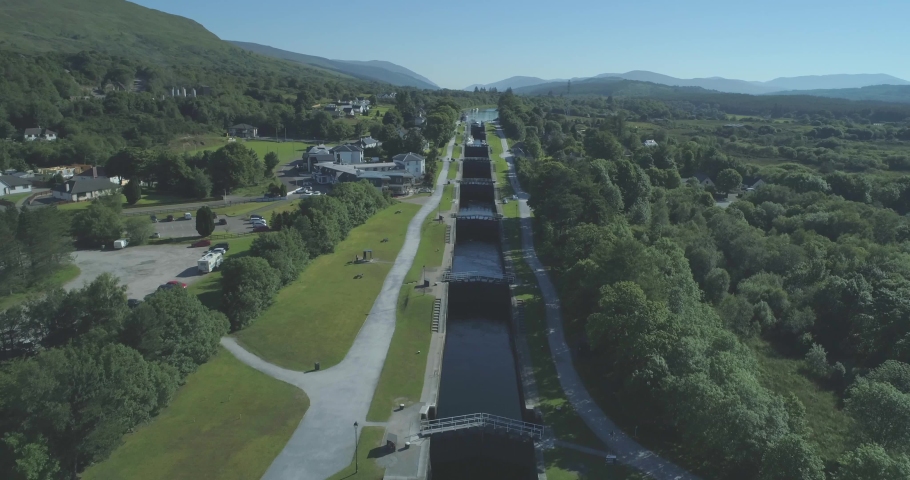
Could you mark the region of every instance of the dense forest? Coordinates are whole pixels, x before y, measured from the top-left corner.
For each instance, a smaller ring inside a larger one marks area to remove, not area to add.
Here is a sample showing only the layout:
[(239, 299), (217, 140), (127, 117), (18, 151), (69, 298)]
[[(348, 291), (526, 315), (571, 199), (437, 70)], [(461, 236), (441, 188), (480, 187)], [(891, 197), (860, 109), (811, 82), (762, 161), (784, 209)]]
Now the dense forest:
[[(603, 98), (580, 100), (576, 108), (594, 108), (593, 117), (568, 118), (556, 98), (521, 98), (507, 92), (500, 101), (500, 119), (510, 137), (544, 145), (537, 160), (517, 159), (518, 175), (531, 196), (539, 249), (556, 278), (567, 324), (582, 352), (577, 359), (588, 383), (604, 384), (616, 399), (598, 399), (603, 405), (621, 404), (623, 424), (640, 426), (646, 438), (677, 446), (678, 461), (709, 478), (812, 479), (859, 479), (910, 478), (910, 356), (904, 346), (910, 339), (910, 264), (906, 177), (873, 170), (863, 174), (843, 172), (836, 165), (822, 169), (811, 161), (762, 166), (729, 152), (718, 138), (724, 127), (689, 136), (658, 122), (649, 133), (660, 132), (658, 148), (645, 148), (630, 119), (641, 121), (639, 107), (673, 106), (663, 100)], [(767, 380), (759, 346), (766, 344), (780, 357), (802, 363), (798, 374), (841, 399), (843, 439), (816, 422), (818, 406)], [(835, 137), (844, 142), (868, 141), (901, 131), (907, 125), (875, 126), (822, 111), (814, 111), (806, 124), (796, 120), (809, 143)], [(724, 208), (716, 206), (715, 194), (737, 190), (745, 178), (767, 182)], [(681, 179), (703, 171), (716, 180), (711, 190)], [(781, 124), (753, 121), (776, 139)], [(802, 108), (797, 102), (787, 114), (796, 114)], [(886, 171), (897, 161), (878, 165)], [(762, 135), (753, 129), (745, 137)]]

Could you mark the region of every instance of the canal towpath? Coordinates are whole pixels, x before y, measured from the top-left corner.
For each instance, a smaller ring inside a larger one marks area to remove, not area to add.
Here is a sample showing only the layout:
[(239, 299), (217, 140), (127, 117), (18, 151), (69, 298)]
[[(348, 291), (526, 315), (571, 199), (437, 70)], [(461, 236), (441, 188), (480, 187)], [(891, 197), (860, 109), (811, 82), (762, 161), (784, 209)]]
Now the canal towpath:
[(617, 456), (618, 461), (659, 480), (700, 480), (696, 476), (645, 448), (619, 428), (594, 401), (574, 367), (570, 349), (566, 341), (561, 314), (560, 300), (545, 268), (537, 256), (534, 246), (531, 211), (528, 205), (529, 195), (521, 189), (507, 141), (498, 124), (496, 133), (502, 143), (503, 156), (509, 165), (508, 177), (515, 193), (518, 197), (521, 232), (522, 255), (534, 274), (539, 286), (546, 308), (545, 313), (548, 331), (548, 341), (560, 384), (567, 398), (577, 413), (605, 446)]

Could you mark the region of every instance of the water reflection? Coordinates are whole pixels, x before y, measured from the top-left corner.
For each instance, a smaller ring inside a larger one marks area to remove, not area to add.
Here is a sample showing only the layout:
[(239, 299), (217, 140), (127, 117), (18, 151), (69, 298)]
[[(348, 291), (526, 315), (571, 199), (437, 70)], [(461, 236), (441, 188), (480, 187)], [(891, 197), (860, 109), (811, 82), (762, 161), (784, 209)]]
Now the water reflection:
[(497, 246), (488, 242), (473, 241), (457, 242), (454, 248), (453, 263), (452, 271), (457, 273), (460, 272), (476, 272), (481, 274), (494, 275), (501, 275), (504, 271), (501, 257)]
[(498, 116), (498, 109), (487, 109), (485, 110), (481, 110), (478, 112), (466, 112), (467, 118), (469, 123), (475, 121), (485, 122), (489, 122), (495, 120)]
[[(521, 420), (520, 397), (515, 364), (510, 343), (510, 335), (507, 323), (486, 318), (451, 318), (447, 324), (446, 343), (442, 370), (444, 374), (439, 393), (438, 417), (447, 417), (482, 412)], [(471, 301), (466, 298), (462, 301)]]
[(490, 202), (482, 202), (476, 201), (464, 200), (460, 203), (459, 214), (466, 215), (473, 215), (494, 216), (493, 204), (492, 206)]

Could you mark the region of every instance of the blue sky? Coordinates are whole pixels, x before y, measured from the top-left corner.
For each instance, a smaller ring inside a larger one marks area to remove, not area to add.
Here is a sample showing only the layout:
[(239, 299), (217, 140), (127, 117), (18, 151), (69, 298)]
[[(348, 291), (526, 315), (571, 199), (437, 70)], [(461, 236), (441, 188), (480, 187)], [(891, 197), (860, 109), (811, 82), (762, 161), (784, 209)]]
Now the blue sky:
[(516, 75), (558, 79), (637, 70), (648, 70), (683, 78), (720, 76), (748, 80), (769, 80), (777, 77), (839, 73), (887, 73), (910, 81), (910, 24), (910, 0), (766, 0), (746, 2), (708, 0), (564, 1), (529, 0), (440, 2), (432, 0), (397, 0), (375, 1), (349, 0), (316, 1), (270, 0), (133, 0), (137, 4), (194, 19), (223, 39), (247, 41), (296, 52), (343, 60), (387, 60), (414, 70), (444, 87), (462, 88), (475, 83), (489, 83)]

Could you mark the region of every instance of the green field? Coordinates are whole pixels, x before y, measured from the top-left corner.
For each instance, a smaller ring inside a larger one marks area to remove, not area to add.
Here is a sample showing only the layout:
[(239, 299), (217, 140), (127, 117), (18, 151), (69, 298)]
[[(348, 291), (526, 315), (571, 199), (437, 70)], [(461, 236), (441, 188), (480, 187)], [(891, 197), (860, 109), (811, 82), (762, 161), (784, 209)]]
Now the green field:
[[(296, 159), (300, 159), (307, 148), (314, 144), (298, 141), (278, 142), (266, 140), (247, 140), (242, 144), (256, 152), (260, 159), (263, 159), (267, 153), (272, 152), (278, 153), (279, 159), (279, 163), (276, 169)], [(231, 194), (237, 196), (262, 196), (269, 184), (280, 181), (273, 175), (255, 185), (237, 188)], [(221, 148), (224, 144), (221, 143), (197, 149), (193, 152), (204, 151), (212, 151)]]
[(74, 264), (69, 264), (57, 271), (45, 280), (23, 292), (5, 295), (0, 295), (0, 311), (21, 303), (41, 294), (46, 291), (53, 288), (61, 287), (78, 277), (80, 273), (79, 267)]
[[(301, 277), (279, 293), (274, 304), (251, 326), (237, 334), (238, 341), (251, 352), (270, 362), (294, 370), (309, 370), (317, 360), (324, 369), (340, 362), (345, 356), (371, 308), (392, 265), (403, 243), (408, 223), (420, 208), (417, 204), (399, 203), (381, 211), (363, 225), (352, 230), (346, 239), (336, 246), (334, 254), (321, 256), (313, 260)], [(369, 264), (350, 264), (356, 255), (361, 255), (364, 249), (372, 249), (375, 261)], [(363, 274), (363, 278), (355, 279), (357, 274)], [(382, 243), (382, 238), (388, 238), (388, 242)]]
[[(147, 190), (143, 189), (142, 195), (135, 205), (130, 205), (124, 201), (122, 205), (124, 209), (144, 207), (171, 205), (177, 205), (187, 203), (195, 203), (215, 200), (213, 198), (203, 199), (192, 199), (180, 196), (167, 192), (158, 192), (151, 189)], [(92, 203), (89, 201), (80, 201), (82, 202), (62, 203), (58, 204), (57, 208), (65, 211), (86, 209)]]
[(834, 391), (823, 389), (802, 373), (805, 363), (803, 359), (787, 358), (777, 352), (768, 343), (755, 339), (750, 345), (755, 353), (760, 370), (760, 380), (763, 386), (783, 395), (793, 392), (805, 407), (807, 424), (810, 429), (809, 439), (817, 445), (817, 452), (824, 460), (831, 461), (835, 460), (846, 450), (846, 442), (853, 424), (852, 418), (843, 412), (838, 395)]
[(394, 408), (401, 404), (410, 405), (419, 401), (423, 387), (426, 364), (426, 354), (429, 350), (432, 331), (432, 314), (435, 295), (425, 295), (416, 290), (414, 284), (406, 284), (402, 288), (398, 301), (396, 320), (396, 327), (376, 390), (367, 417), (368, 421), (387, 421)]
[(179, 480), (214, 479), (243, 480), (260, 478), (285, 445), (308, 407), (309, 401), (301, 390), (267, 376), (241, 363), (225, 350), (221, 348), (216, 356), (190, 375), (169, 406), (147, 425), (126, 436), (124, 443), (106, 460), (87, 469), (81, 478), (85, 480)]

